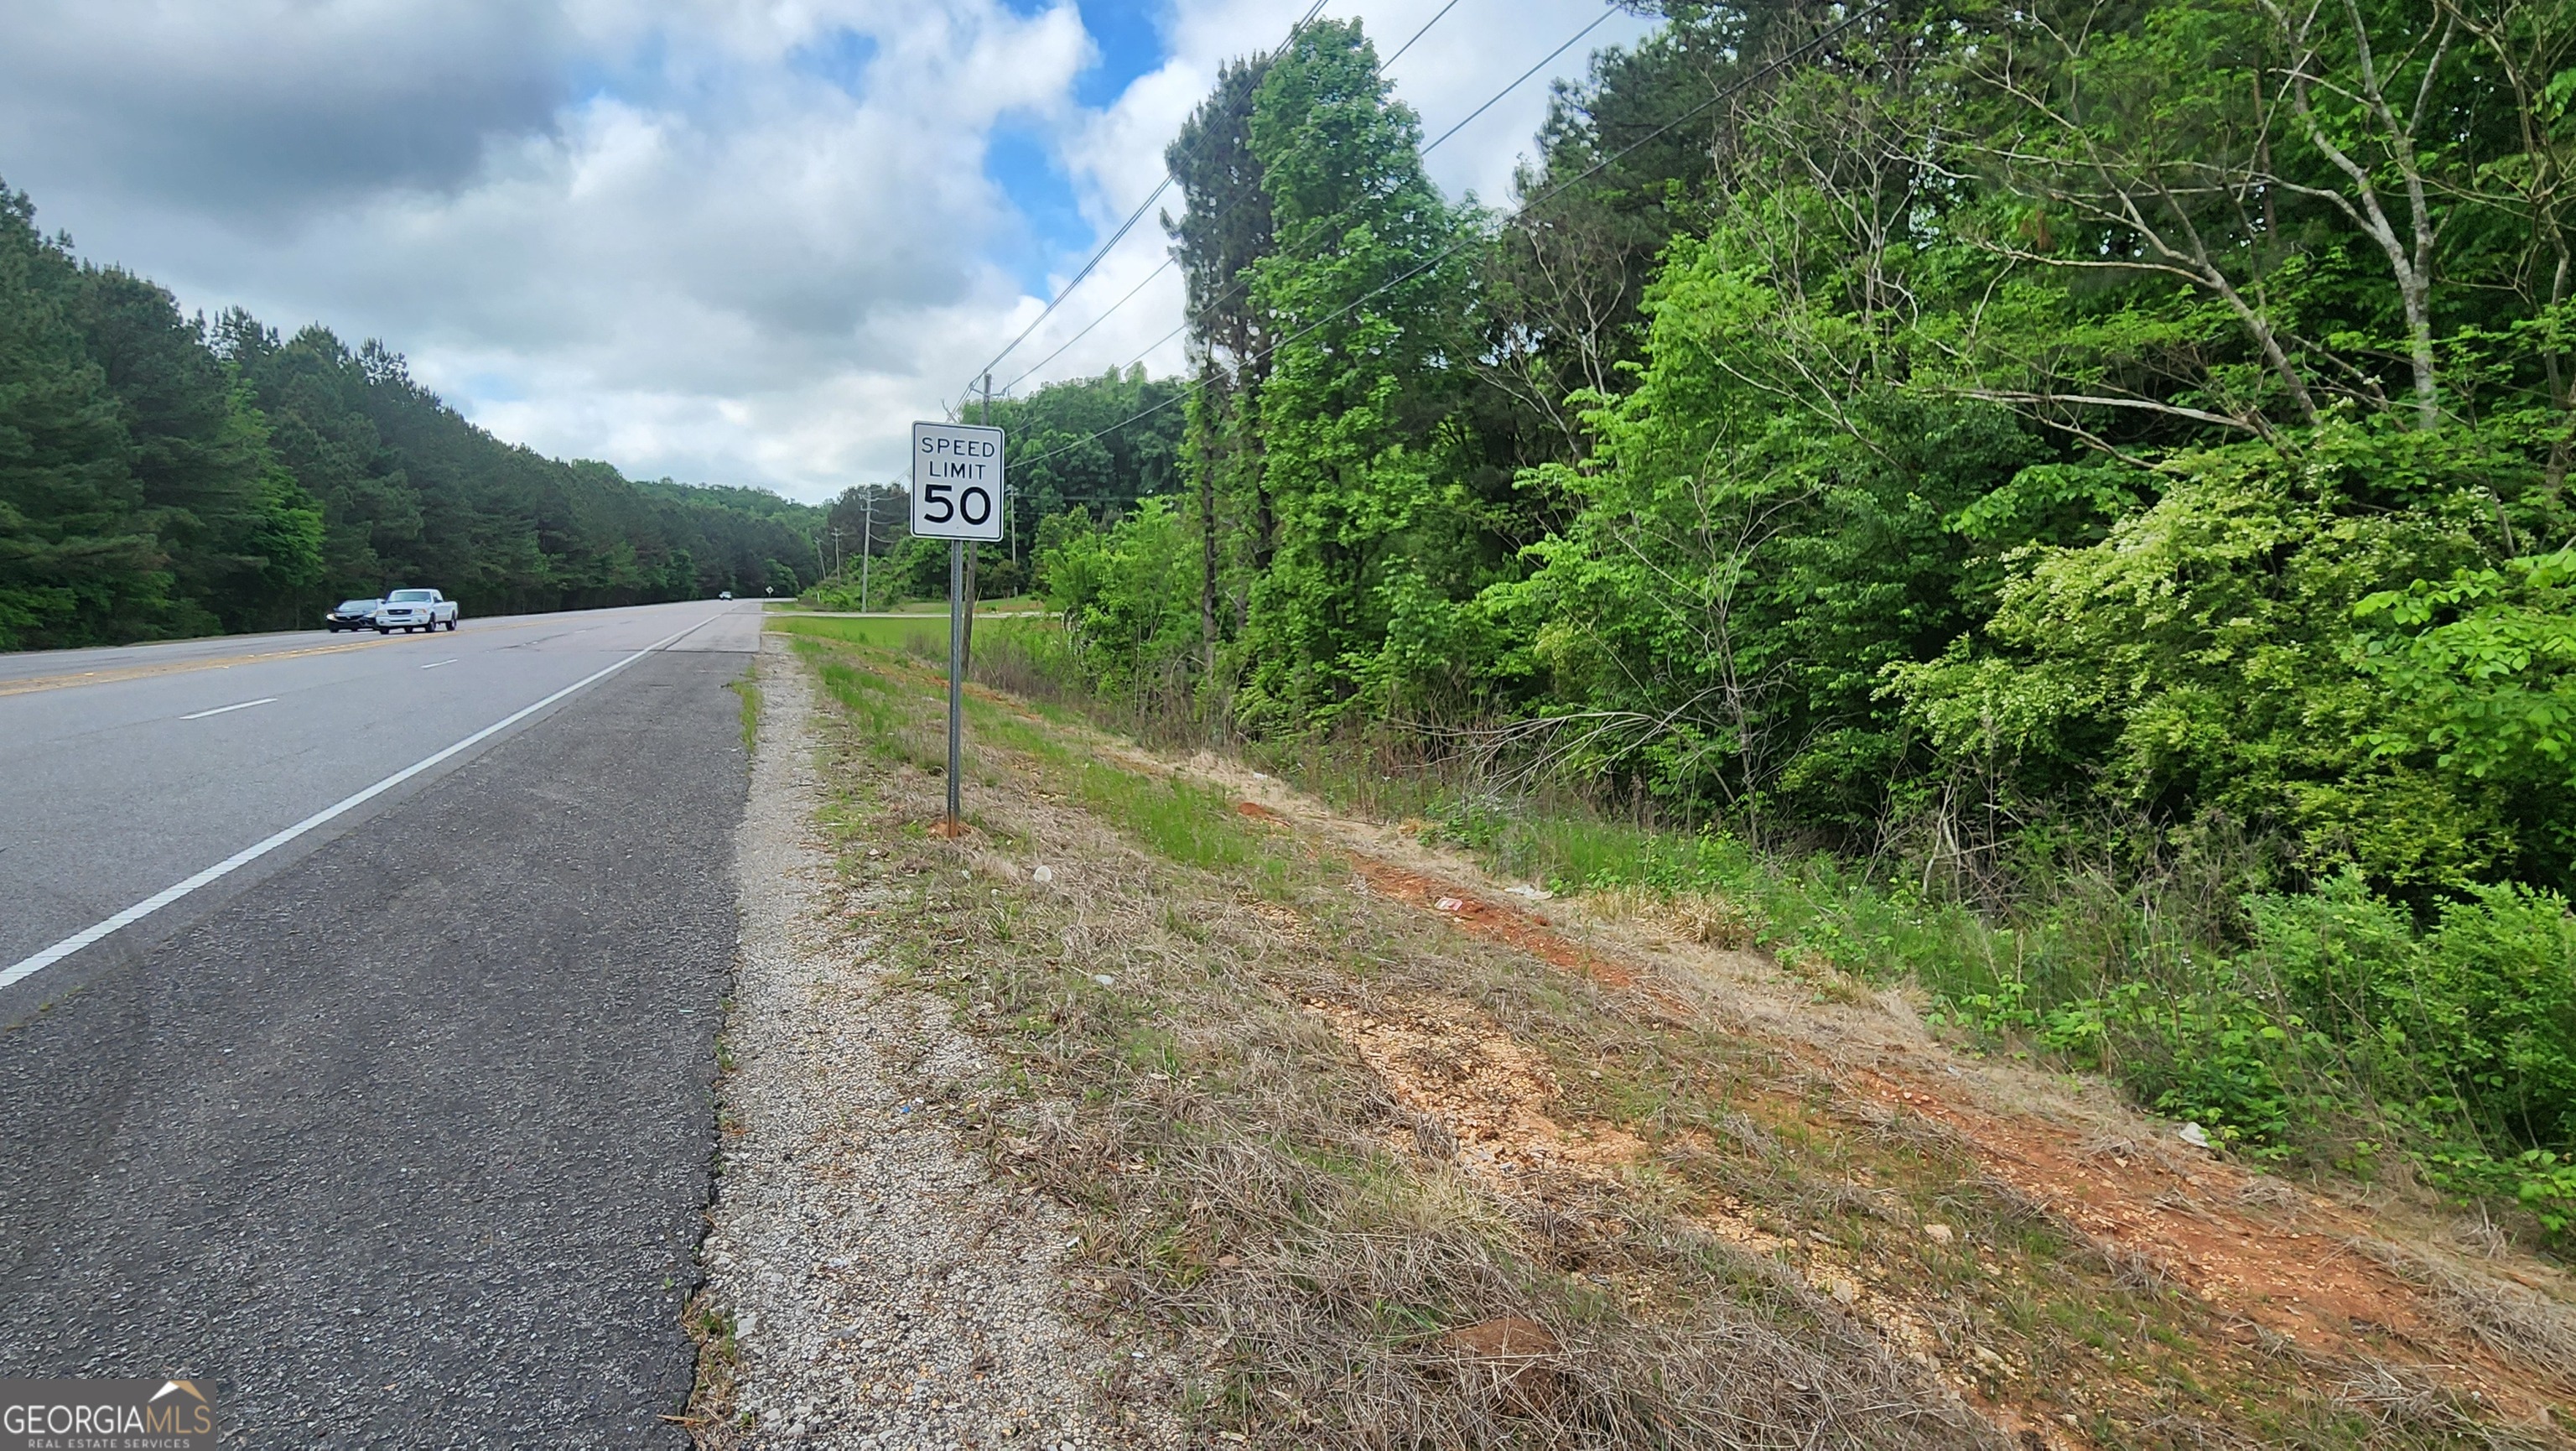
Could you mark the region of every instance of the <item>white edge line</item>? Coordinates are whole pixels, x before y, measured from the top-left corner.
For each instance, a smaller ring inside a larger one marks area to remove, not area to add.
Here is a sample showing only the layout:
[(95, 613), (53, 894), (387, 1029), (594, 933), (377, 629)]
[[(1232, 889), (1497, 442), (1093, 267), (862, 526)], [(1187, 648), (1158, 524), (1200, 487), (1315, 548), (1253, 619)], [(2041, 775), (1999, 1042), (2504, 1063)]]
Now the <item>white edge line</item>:
[(181, 720), (194, 720), (275, 702), (279, 698), (267, 697), (183, 715), (177, 718)]
[(5, 989), (167, 906), (472, 747), (516, 723), (692, 633), (718, 616), (711, 616), (630, 655), (301, 820), (155, 894), (0, 971), (0, 989)]
[(448, 659), (423, 665), (417, 668), (424, 670), (435, 668), (449, 664), (457, 663), (462, 657), (452, 657)]

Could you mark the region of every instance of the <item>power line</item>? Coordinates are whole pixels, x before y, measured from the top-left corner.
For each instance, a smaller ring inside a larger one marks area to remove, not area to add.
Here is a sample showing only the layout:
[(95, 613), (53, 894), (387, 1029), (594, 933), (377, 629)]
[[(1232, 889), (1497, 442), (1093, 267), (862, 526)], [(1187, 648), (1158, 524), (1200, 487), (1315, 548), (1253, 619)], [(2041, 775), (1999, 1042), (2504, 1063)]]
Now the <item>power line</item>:
[(1381, 71), (1392, 66), (1395, 60), (1407, 51), (1434, 25), (1458, 4), (1460, 0), (1449, 0), (1401, 46), (1380, 63)]
[[(1613, 9), (1605, 9), (1603, 13), (1527, 71), (1489, 98), (1467, 117), (1442, 134), (1439, 138), (1420, 148), (1416, 155), (1426, 156), (1444, 142), (1525, 81), (1540, 68), (1552, 61), (1594, 29), (1618, 12)], [(1089, 325), (1039, 363), (1026, 370), (1002, 389), (1005, 393), (1032, 375), (1094, 328), (1134, 297), (1144, 284), (1140, 283), (1136, 289), (1106, 310)], [(1423, 24), (1394, 54), (1400, 56), (1442, 19), (1460, 0), (1449, 0), (1446, 4)], [(1216, 301), (1220, 302), (1229, 300), (1246, 285), (1247, 279), (1237, 278)], [(1159, 342), (1119, 367), (1122, 372), (1163, 344)], [(1145, 280), (1149, 281), (1174, 264), (1168, 258), (1165, 263)], [(1300, 23), (1300, 28), (1322, 8), (1320, 2)], [(1381, 74), (1395, 57), (1391, 56), (1380, 64)], [(1169, 341), (1168, 333), (1163, 341)]]
[(1149, 274), (1124, 296), (1048, 355), (1003, 386), (1002, 392), (1007, 395), (1018, 384), (1040, 370), (1099, 326), (1142, 291), (1149, 284), (1175, 265), (1175, 259), (1167, 256), (1164, 262)]
[[(1760, 67), (1688, 111), (1578, 173), (1523, 201), (1522, 212), (1593, 176), (1670, 131), (1690, 121), (1888, 7), (1892, 0), (1877, 0)], [(1477, 238), (1470, 233), (1404, 273), (1381, 284), (1306, 327), (1270, 345), (1262, 354), (1264, 358), (1332, 323), (1367, 302), (1436, 266)], [(1202, 380), (1192, 380), (1172, 397), (1073, 442), (1017, 465), (1023, 468), (1042, 463), (1155, 414), (1206, 386)]]
[(1423, 149), (1425, 154), (1470, 124), (1503, 98), (1618, 12), (1613, 9), (1606, 9), (1595, 20), (1532, 66), (1509, 84)]
[[(1523, 83), (1540, 68), (1548, 64), (1612, 16), (1618, 12), (1614, 9), (1605, 9), (1602, 13), (1548, 55), (1491, 96), (1466, 117), (1451, 127), (1438, 138), (1419, 148), (1416, 157), (1427, 157), (1433, 150), (1458, 133), (1470, 122)], [(1454, 6), (1457, 0), (1450, 0), (1450, 4), (1445, 6), (1416, 31), (1413, 37), (1407, 41), (1404, 47), (1399, 47), (1398, 54), (1411, 46), (1414, 40), (1418, 40)], [(1118, 366), (1121, 372), (1155, 351), (1182, 329), (1176, 327), (1172, 333), (1168, 333), (1162, 338), (1126, 363)], [(1249, 278), (1238, 276), (1215, 301), (1220, 302), (1229, 301), (1249, 284)], [(1034, 368), (1022, 374), (1020, 378), (1013, 380), (1014, 385), (1036, 371)], [(1128, 299), (1121, 298), (1121, 304), (1114, 304), (1109, 311), (1113, 312)], [(1102, 321), (1109, 313), (1103, 312)], [(1381, 63), (1381, 73), (1385, 64)], [(1156, 405), (1157, 409), (1166, 405)], [(1071, 346), (1070, 339), (1066, 345)], [(1131, 292), (1130, 297), (1135, 294)]]
[[(1145, 213), (1175, 182), (1167, 171), (1159, 184), (1133, 211), (1045, 307), (1036, 319), (970, 378), (968, 389), (973, 387), (973, 378), (987, 374), (1024, 341), (1087, 279), (1113, 249), (1135, 226)], [(1288, 38), (1272, 54), (1274, 58), (1292, 42), (1296, 34), (1319, 14), (1327, 0), (1316, 1), (1290, 30)]]
[(1137, 207), (1027, 327), (980, 369), (976, 370), (976, 376), (985, 375), (1051, 316), (1054, 312), (1104, 260), (1110, 250), (1130, 232), (1148, 209), (1173, 185), (1173, 178), (1167, 173), (1159, 184)]

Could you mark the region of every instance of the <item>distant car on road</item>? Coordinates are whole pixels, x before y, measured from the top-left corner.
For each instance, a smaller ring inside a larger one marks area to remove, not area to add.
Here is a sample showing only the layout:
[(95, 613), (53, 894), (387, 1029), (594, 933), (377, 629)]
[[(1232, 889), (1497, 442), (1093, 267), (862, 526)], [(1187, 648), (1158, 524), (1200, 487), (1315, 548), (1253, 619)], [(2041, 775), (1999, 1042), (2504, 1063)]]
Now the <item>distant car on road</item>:
[(373, 626), (375, 613), (385, 601), (376, 598), (345, 600), (326, 615), (326, 629), (331, 632), (365, 629)]
[(402, 630), (434, 631), (442, 625), (451, 632), (457, 628), (459, 613), (457, 603), (446, 599), (437, 589), (409, 588), (391, 591), (374, 613), (373, 626), (381, 634)]
[(721, 601), (729, 601), (733, 599), (733, 593), (729, 590), (720, 591), (717, 598)]

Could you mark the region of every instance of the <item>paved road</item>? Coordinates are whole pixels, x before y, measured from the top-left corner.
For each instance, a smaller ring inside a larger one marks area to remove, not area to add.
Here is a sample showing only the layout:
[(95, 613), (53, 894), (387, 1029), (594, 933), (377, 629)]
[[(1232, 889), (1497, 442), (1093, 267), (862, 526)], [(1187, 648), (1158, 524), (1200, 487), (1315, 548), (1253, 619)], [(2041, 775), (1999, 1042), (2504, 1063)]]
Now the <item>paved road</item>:
[(217, 1380), (237, 1444), (684, 1444), (668, 1423), (690, 1387), (692, 1350), (677, 1326), (710, 1185), (712, 1032), (736, 937), (728, 852), (746, 787), (733, 682), (756, 639), (756, 608), (699, 604), (489, 621), (429, 637), (296, 636), (0, 661), (0, 970), (621, 660), (624, 667), (186, 897), (0, 992), (0, 1375), (192, 1375)]

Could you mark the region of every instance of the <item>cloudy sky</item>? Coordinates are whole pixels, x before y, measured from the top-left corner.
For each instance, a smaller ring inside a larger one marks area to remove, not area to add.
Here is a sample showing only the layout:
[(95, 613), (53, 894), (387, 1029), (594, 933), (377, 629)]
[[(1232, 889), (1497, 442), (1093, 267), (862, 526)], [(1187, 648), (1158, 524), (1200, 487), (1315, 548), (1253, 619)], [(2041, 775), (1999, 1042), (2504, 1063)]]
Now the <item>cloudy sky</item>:
[[(497, 434), (555, 455), (604, 458), (637, 475), (763, 485), (805, 499), (894, 474), (909, 419), (935, 416), (1162, 178), (1161, 150), (1228, 58), (1273, 46), (1311, 0), (127, 0), (13, 0), (0, 7), (0, 181), (33, 194), (42, 227), (69, 231), (83, 256), (153, 276), (194, 309), (240, 304), (283, 331), (320, 320), (351, 340), (380, 336), (456, 407)], [(1390, 70), (1433, 138), (1604, 13), (1603, 0), (1460, 0)], [(1641, 35), (1641, 21), (1618, 12), (1431, 155), (1431, 172), (1449, 192), (1503, 201), (1556, 76), (1579, 75), (1590, 50)], [(1149, 218), (997, 372), (1007, 382), (1136, 288), (1163, 261), (1167, 239)], [(1179, 322), (1180, 284), (1168, 271), (1019, 388), (1132, 360)], [(1327, 0), (1326, 15), (1361, 18), (1386, 55), (1433, 17), (1444, 0)], [(1177, 340), (1146, 355), (1158, 374), (1181, 366)]]

